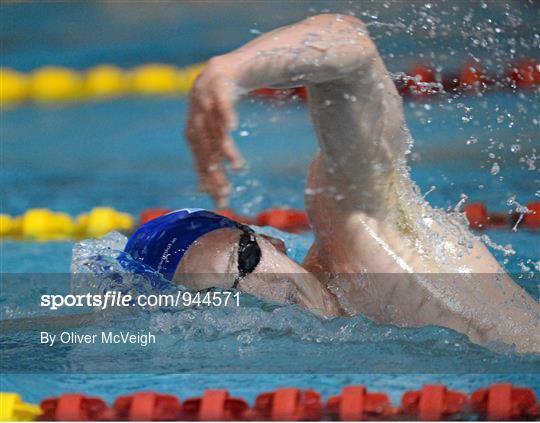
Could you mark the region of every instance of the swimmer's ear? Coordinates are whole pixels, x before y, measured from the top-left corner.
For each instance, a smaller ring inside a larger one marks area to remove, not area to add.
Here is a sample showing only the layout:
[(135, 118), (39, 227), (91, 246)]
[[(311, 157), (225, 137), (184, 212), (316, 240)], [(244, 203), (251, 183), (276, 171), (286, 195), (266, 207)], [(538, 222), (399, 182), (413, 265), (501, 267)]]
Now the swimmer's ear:
[(286, 250), (286, 246), (284, 241), (278, 238), (263, 234), (257, 234), (260, 236), (271, 243), (275, 248), (285, 254), (287, 254)]

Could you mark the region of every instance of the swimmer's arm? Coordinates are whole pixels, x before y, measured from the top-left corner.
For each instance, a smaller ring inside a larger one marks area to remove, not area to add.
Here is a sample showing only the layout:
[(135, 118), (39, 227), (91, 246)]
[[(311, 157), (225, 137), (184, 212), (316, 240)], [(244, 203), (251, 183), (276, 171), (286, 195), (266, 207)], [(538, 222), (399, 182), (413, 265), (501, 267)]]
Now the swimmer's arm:
[(359, 19), (351, 16), (325, 14), (308, 18), (298, 23), (277, 29), (261, 36), (228, 54), (211, 59), (210, 64), (226, 74), (236, 86), (239, 95), (257, 88), (273, 86), (277, 87), (290, 86), (297, 86), (308, 83), (320, 83), (346, 77), (353, 71), (374, 60), (377, 55), (376, 47), (370, 38), (364, 25)]
[(230, 53), (211, 59), (197, 80), (191, 92), (189, 116), (186, 131), (186, 137), (194, 154), (202, 190), (210, 193), (219, 207), (226, 207), (231, 189), (223, 167), (223, 160), (230, 162), (233, 169), (241, 168), (244, 162), (228, 133), (236, 126), (234, 104), (238, 96), (253, 89), (266, 86), (309, 85), (338, 80), (367, 65), (378, 57), (376, 49), (360, 20), (350, 16), (328, 15), (319, 15), (289, 26), (277, 29), (258, 38)]

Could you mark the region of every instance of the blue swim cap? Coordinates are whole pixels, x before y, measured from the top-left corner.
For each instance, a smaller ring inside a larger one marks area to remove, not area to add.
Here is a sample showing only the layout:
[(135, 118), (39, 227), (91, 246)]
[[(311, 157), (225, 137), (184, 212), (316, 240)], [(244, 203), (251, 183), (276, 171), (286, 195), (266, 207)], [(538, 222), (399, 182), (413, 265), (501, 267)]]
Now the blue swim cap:
[(237, 228), (238, 224), (230, 219), (212, 212), (201, 209), (181, 209), (152, 220), (143, 225), (129, 238), (124, 251), (136, 260), (152, 268), (161, 274), (166, 279), (171, 280), (183, 256), (196, 239), (212, 231), (223, 228)]

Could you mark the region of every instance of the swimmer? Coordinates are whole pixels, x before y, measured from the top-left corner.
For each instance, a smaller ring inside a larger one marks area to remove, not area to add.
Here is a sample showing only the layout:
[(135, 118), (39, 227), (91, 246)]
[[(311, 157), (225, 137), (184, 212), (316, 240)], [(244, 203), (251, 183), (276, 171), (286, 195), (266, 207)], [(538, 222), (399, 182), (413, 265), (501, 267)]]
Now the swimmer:
[(124, 250), (134, 259), (159, 272), (164, 278), (192, 289), (203, 290), (210, 288), (235, 288), (252, 295), (282, 303), (297, 304), (314, 312), (326, 316), (335, 316), (340, 314), (335, 297), (328, 292), (320, 281), (301, 266), (286, 256), (284, 242), (266, 235), (257, 234), (249, 227), (212, 212), (200, 209), (182, 209), (170, 213), (150, 221), (138, 229), (129, 239)]
[[(254, 233), (251, 229), (228, 220), (218, 221), (212, 213), (181, 211), (162, 218), (166, 228), (167, 240), (185, 237), (183, 250), (166, 268), (167, 277), (180, 283), (183, 274), (222, 273), (236, 275), (221, 286), (286, 303), (296, 303), (325, 316), (364, 314), (376, 321), (406, 327), (433, 325), (447, 327), (466, 334), (474, 343), (511, 346), (518, 352), (540, 352), (539, 304), (508, 276), (483, 244), (468, 231), (463, 217), (432, 208), (424, 199), (409, 175), (406, 160), (412, 141), (404, 118), (401, 99), (364, 24), (355, 17), (324, 14), (266, 33), (234, 51), (211, 59), (192, 88), (186, 136), (195, 158), (202, 189), (210, 193), (218, 207), (226, 207), (231, 190), (223, 164), (229, 162), (232, 169), (240, 169), (245, 163), (229, 134), (236, 126), (234, 106), (239, 96), (261, 87), (286, 87), (306, 85), (309, 109), (319, 144), (319, 151), (311, 163), (305, 195), (306, 209), (316, 238), (302, 266), (289, 259), (277, 241)], [(140, 260), (152, 248), (143, 235), (136, 248), (129, 242), (126, 250)], [(182, 219), (202, 227), (194, 236), (186, 235)], [(173, 248), (157, 243), (158, 260), (149, 260), (158, 266), (164, 251), (167, 255)], [(192, 289), (209, 288), (203, 283), (187, 284)]]

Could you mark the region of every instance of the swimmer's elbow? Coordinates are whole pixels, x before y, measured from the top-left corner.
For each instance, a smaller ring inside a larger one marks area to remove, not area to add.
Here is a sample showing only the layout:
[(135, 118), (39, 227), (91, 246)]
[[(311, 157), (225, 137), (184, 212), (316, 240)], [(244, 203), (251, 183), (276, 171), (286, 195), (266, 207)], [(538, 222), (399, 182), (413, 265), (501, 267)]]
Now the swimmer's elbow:
[(329, 13), (325, 13), (312, 16), (305, 19), (305, 21), (309, 24), (315, 25), (319, 27), (327, 27), (331, 25), (335, 25), (342, 28), (349, 27), (364, 27), (363, 22), (355, 16)]
[(318, 33), (320, 38), (309, 42), (308, 47), (323, 54), (323, 61), (319, 55), (316, 60), (318, 69), (317, 76), (323, 78), (312, 82), (322, 82), (327, 78), (341, 77), (363, 68), (378, 58), (377, 48), (371, 39), (363, 22), (359, 19), (353, 16), (334, 14), (322, 14), (308, 18), (304, 21), (309, 27), (310, 34)]

